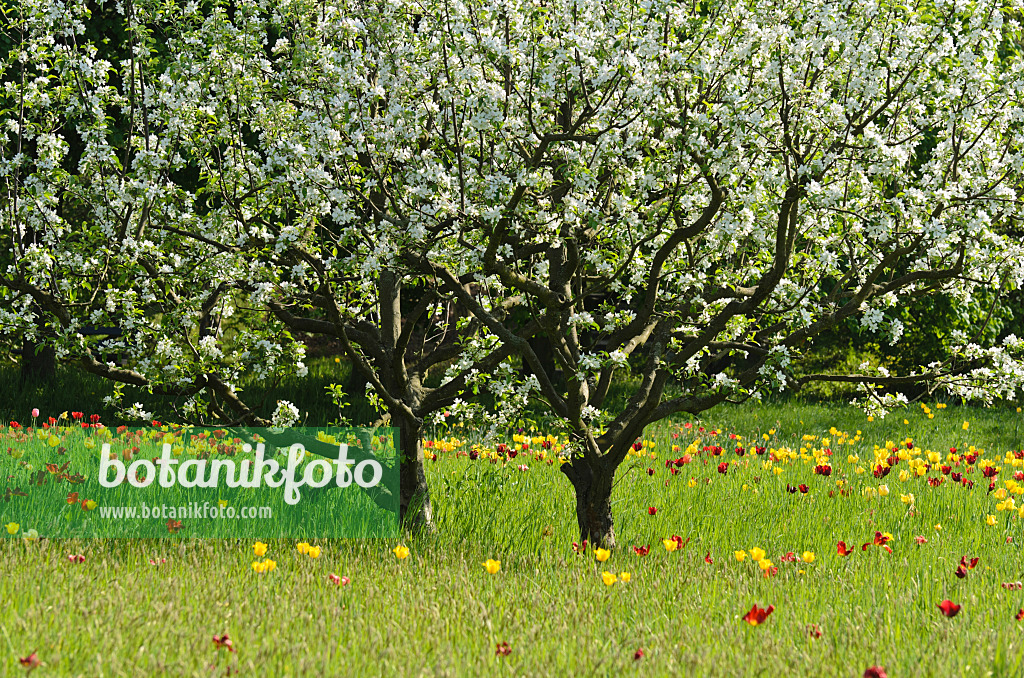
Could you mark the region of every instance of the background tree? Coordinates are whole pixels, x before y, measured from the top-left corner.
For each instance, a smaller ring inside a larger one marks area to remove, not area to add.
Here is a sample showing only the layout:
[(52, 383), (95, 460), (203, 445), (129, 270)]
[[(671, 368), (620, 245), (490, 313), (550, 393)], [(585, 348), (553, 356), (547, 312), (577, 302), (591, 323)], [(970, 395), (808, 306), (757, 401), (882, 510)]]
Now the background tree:
[[(12, 327), (46, 326), (48, 344), (95, 375), (175, 399), (174, 417), (197, 423), (264, 425), (296, 423), (300, 414), (288, 402), (260, 406), (248, 401), (239, 384), (247, 375), (305, 374), (303, 347), (288, 330), (337, 337), (403, 438), (401, 509), (408, 522), (431, 523), (420, 436), (424, 417), (455, 403), (476, 373), (498, 374), (510, 351), (500, 344), (476, 341), (478, 323), (438, 291), (422, 273), (410, 273), (392, 262), (405, 246), (381, 209), (388, 192), (371, 184), (393, 159), (365, 153), (353, 137), (364, 122), (384, 128), (396, 122), (383, 114), (374, 79), (394, 39), (413, 30), (404, 8), (385, 14), (361, 8), (296, 4), (287, 9), (216, 3), (178, 7), (142, 2), (128, 5), (122, 19), (126, 58), (115, 65), (99, 58), (89, 5), (79, 2), (53, 9), (46, 1), (18, 6), (16, 42), (3, 63), (7, 153), (2, 175), (8, 196), (2, 228), (12, 245), (0, 282)], [(103, 358), (88, 337), (87, 327), (118, 325), (124, 336), (110, 348), (121, 352), (124, 366)], [(349, 76), (333, 81), (324, 76), (323, 63), (353, 61)], [(363, 43), (355, 31), (360, 13), (380, 38)], [(354, 97), (353, 111), (344, 111), (337, 97)], [(515, 398), (515, 388), (503, 388), (500, 398)], [(431, 370), (439, 384), (426, 386)], [(73, 141), (80, 147), (69, 164)], [(147, 417), (138, 404), (129, 411)]]

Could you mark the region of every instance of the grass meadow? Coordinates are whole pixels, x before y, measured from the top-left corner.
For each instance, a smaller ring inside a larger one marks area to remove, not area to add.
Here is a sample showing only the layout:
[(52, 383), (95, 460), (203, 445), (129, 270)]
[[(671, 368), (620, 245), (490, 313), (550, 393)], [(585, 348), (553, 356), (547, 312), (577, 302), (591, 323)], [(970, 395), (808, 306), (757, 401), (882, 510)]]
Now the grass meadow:
[[(592, 549), (578, 555), (571, 488), (543, 441), (543, 427), (507, 444), (520, 450), (515, 458), (470, 457), (471, 431), (432, 431), (428, 469), (437, 531), (389, 540), (322, 540), (317, 558), (291, 540), (263, 540), (268, 551), (256, 557), (252, 540), (31, 540), (0, 530), (0, 674), (46, 676), (221, 676), (225, 675), (582, 676), (861, 676), (869, 666), (881, 666), (891, 676), (1024, 676), (1024, 592), (1015, 584), (1024, 579), (1024, 483), (1013, 479), (1024, 467), (1012, 452), (1024, 449), (1024, 416), (1011, 408), (913, 407), (873, 422), (853, 408), (786, 402), (718, 408), (700, 418), (661, 423), (646, 432), (639, 451), (622, 468), (613, 494), (618, 547), (601, 563)], [(903, 456), (882, 479), (872, 469), (894, 450)], [(754, 604), (774, 611), (756, 627), (743, 619)], [(962, 607), (950, 618), (938, 606), (946, 599)], [(258, 573), (251, 564), (272, 559), (277, 566)], [(844, 558), (836, 548), (840, 540), (854, 551)], [(212, 639), (228, 634), (231, 649)], [(501, 561), (493, 575), (482, 563)], [(408, 558), (396, 557), (397, 546), (408, 548)], [(828, 464), (828, 477), (814, 470)]]

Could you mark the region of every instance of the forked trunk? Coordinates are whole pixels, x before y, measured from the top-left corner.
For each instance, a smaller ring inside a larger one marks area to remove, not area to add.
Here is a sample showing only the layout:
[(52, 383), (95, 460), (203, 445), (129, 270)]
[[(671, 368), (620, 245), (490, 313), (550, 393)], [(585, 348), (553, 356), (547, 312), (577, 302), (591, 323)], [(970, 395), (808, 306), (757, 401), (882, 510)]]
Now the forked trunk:
[(414, 418), (406, 417), (395, 417), (392, 422), (399, 430), (399, 442), (401, 449), (400, 474), (400, 524), (406, 528), (434, 530), (429, 492), (424, 467), (424, 460), (421, 439), (422, 422)]
[(611, 506), (612, 474), (607, 474), (598, 469), (593, 469), (582, 459), (577, 459), (570, 463), (563, 464), (561, 469), (573, 485), (576, 496), (576, 510), (581, 542), (586, 539), (591, 545), (610, 549), (615, 547), (615, 538)]

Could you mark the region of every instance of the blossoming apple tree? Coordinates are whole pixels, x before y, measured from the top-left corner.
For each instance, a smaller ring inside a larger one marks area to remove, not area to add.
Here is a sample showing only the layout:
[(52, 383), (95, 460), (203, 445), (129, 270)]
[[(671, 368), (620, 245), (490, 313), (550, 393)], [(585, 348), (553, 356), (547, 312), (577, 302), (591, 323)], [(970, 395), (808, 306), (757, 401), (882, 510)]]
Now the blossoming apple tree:
[[(182, 396), (192, 412), (255, 423), (262, 420), (236, 387), (245, 370), (302, 371), (300, 349), (284, 329), (336, 336), (411, 445), (403, 472), (404, 505), (426, 496), (418, 439), (424, 417), (445, 409), (483, 414), (500, 427), (534, 389), (572, 442), (564, 472), (575, 488), (581, 536), (614, 545), (610, 497), (615, 474), (646, 425), (663, 418), (826, 378), (864, 384), (863, 405), (878, 413), (898, 403), (900, 385), (922, 382), (970, 398), (1019, 397), (1021, 342), (1013, 336), (986, 348), (958, 336), (947, 359), (909, 374), (792, 374), (814, 337), (852, 317), (896, 343), (905, 329), (891, 312), (912, 295), (945, 294), (965, 301), (982, 288), (1010, 291), (1022, 285), (1021, 247), (998, 233), (1020, 219), (1021, 74), (1017, 1), (929, 2), (910, 9), (896, 3), (622, 0), (308, 2), (291, 0), (164, 4), (133, 1), (114, 9), (123, 50), (112, 60), (103, 41), (84, 39), (92, 16), (84, 3), (24, 2), (6, 34), (13, 47), (3, 62), (5, 234), (11, 245), (2, 276), (4, 324), (31, 333), (43, 325), (60, 351), (102, 376)], [(127, 330), (130, 369), (97, 359), (81, 328), (115, 322)], [(463, 395), (489, 387), (498, 406), (488, 411)], [(507, 359), (516, 355), (533, 375), (517, 381)], [(624, 403), (610, 397), (614, 384), (631, 385)], [(555, 365), (537, 355), (538, 339), (551, 347)], [(438, 386), (426, 387), (427, 376), (444, 370)]]
[[(540, 396), (571, 440), (571, 459), (561, 468), (575, 488), (580, 536), (608, 546), (615, 543), (610, 497), (615, 475), (647, 425), (678, 412), (698, 413), (725, 401), (737, 402), (820, 379), (862, 384), (862, 405), (877, 415), (904, 401), (898, 388), (919, 382), (969, 399), (1020, 398), (1022, 339), (1008, 335), (996, 346), (980, 347), (967, 335), (954, 336), (946, 359), (897, 376), (881, 370), (795, 375), (793, 370), (815, 337), (851, 317), (895, 343), (905, 330), (892, 311), (910, 297), (943, 293), (963, 302), (982, 289), (1006, 293), (1024, 283), (1021, 244), (999, 234), (1021, 219), (1022, 88), (1018, 2), (925, 3), (914, 9), (892, 2), (578, 2), (470, 3), (426, 13), (420, 26), (438, 53), (432, 70), (422, 73), (424, 102), (415, 110), (436, 139), (445, 172), (430, 185), (450, 206), (433, 220), (441, 228), (454, 211), (460, 256), (448, 262), (425, 255), (410, 263), (432, 271), (501, 341), (513, 346), (537, 376)], [(489, 312), (495, 301), (518, 296), (553, 347), (564, 388), (510, 324)], [(615, 382), (631, 384), (624, 403), (608, 397)]]
[[(400, 266), (396, 255), (424, 244), (390, 223), (387, 188), (375, 185), (380, 156), (362, 151), (358, 120), (373, 120), (378, 96), (368, 79), (375, 60), (384, 59), (389, 38), (362, 47), (347, 8), (265, 3), (190, 4), (180, 8), (143, 2), (90, 10), (85, 2), (63, 4), (40, 0), (11, 9), (3, 71), (4, 158), (0, 168), (5, 194), (2, 228), (9, 245), (0, 280), (5, 302), (1, 320), (8, 335), (25, 334), (99, 376), (177, 398), (177, 416), (200, 423), (295, 424), (301, 414), (287, 401), (275, 407), (249, 401), (238, 384), (248, 374), (304, 376), (303, 347), (289, 331), (338, 338), (358, 371), (363, 373), (381, 410), (399, 430), (403, 450), (400, 505), (405, 519), (430, 524), (431, 510), (420, 443), (423, 418), (456, 404), (467, 388), (481, 389), (477, 375), (487, 374), (498, 404), (523, 402), (526, 395), (508, 364), (509, 347), (478, 339), (479, 322), (425, 273)], [(89, 336), (98, 327), (116, 327), (122, 336), (104, 347), (120, 354), (120, 363), (106, 358)], [(430, 371), (446, 371), (444, 382), (433, 388), (424, 384)], [(364, 106), (357, 117), (340, 104), (347, 95)], [(403, 18), (383, 14), (376, 21), (383, 30)], [(138, 405), (127, 411), (146, 417)]]

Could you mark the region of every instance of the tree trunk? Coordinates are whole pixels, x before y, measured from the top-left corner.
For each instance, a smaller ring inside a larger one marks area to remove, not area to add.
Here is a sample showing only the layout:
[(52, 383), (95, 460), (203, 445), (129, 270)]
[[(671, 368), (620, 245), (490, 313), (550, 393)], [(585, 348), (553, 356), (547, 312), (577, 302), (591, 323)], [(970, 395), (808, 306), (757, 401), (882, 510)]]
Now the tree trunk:
[(610, 549), (615, 547), (615, 539), (611, 505), (612, 475), (593, 469), (582, 459), (577, 459), (560, 467), (573, 485), (576, 497), (576, 511), (581, 541), (586, 539), (591, 545)]
[(344, 391), (348, 401), (342, 414), (348, 418), (352, 426), (363, 426), (372, 423), (378, 416), (366, 396), (366, 388), (369, 381), (360, 369), (350, 362), (351, 370), (345, 384)]
[(432, 509), (427, 481), (425, 476), (423, 451), (421, 439), (422, 420), (405, 416), (393, 416), (391, 424), (399, 429), (399, 441), (401, 449), (400, 476), (400, 522), (405, 528), (424, 529), (432, 532), (435, 528), (432, 517)]
[(24, 385), (37, 385), (52, 381), (55, 377), (56, 371), (56, 357), (55, 350), (49, 346), (40, 346), (27, 338), (23, 340), (21, 358), (21, 380)]

